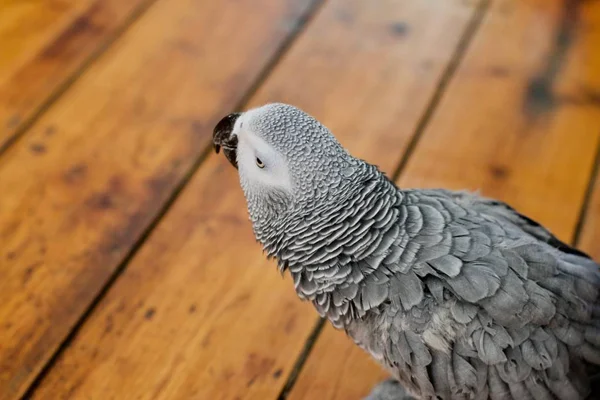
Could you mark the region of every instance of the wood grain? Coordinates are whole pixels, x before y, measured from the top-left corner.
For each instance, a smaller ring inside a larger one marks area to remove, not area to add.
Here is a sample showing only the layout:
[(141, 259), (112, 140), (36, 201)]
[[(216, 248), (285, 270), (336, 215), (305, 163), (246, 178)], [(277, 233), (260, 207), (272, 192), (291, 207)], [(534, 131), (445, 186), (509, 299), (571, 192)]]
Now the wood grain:
[(596, 260), (600, 260), (600, 175), (598, 175), (593, 183), (593, 189), (589, 203), (587, 208), (584, 212), (580, 235), (577, 244), (580, 248)]
[(600, 28), (597, 23), (600, 6), (589, 2), (538, 1), (534, 0), (522, 1), (505, 0), (496, 2), (456, 75), (399, 182), (404, 187), (416, 186), (479, 190), (485, 195), (506, 200), (531, 217), (543, 223), (562, 239), (569, 242), (572, 238), (591, 173), (597, 146), (600, 142), (600, 104), (593, 94), (600, 93), (600, 55), (593, 50), (600, 42)]
[[(597, 3), (568, 10), (565, 5), (575, 2), (507, 0), (494, 3), (412, 155), (398, 182), (402, 187), (442, 187), (454, 189), (481, 189), (483, 194), (507, 201), (551, 228), (563, 239), (569, 240), (574, 232), (600, 136), (600, 109), (585, 93), (600, 93), (599, 53), (592, 54), (592, 48), (600, 44), (600, 27), (597, 23), (600, 7)], [(306, 399), (357, 399), (366, 394), (381, 378), (381, 370), (365, 357), (354, 356), (356, 346), (328, 325), (318, 340), (289, 398), (293, 400)], [(347, 357), (356, 357), (352, 366), (347, 365)]]
[(327, 322), (312, 351), (307, 363), (303, 368), (298, 381), (294, 386), (288, 399), (318, 399), (341, 400), (358, 400), (364, 398), (372, 389), (374, 385), (389, 377), (388, 373), (380, 366), (365, 352), (360, 348), (342, 331), (337, 330)]
[(471, 17), (480, 1), (465, 2), (461, 0), (386, 1), (370, 2), (333, 0), (322, 12), (322, 17), (306, 31), (305, 36), (283, 60), (286, 65), (294, 64), (299, 66), (292, 73), (285, 68), (276, 69), (269, 79), (269, 84), (260, 88), (251, 106), (274, 100), (292, 103), (326, 122), (328, 127), (343, 140), (343, 145), (355, 156), (369, 159), (389, 174), (393, 173), (409, 142)]
[[(119, 279), (84, 325), (36, 391), (34, 398), (173, 399), (276, 399), (316, 319), (316, 314), (310, 305), (299, 301), (288, 278), (282, 280), (273, 264), (267, 263), (253, 237), (235, 170), (220, 156), (211, 155)], [(251, 106), (277, 100), (297, 104), (313, 112), (336, 130), (341, 141), (362, 156), (374, 159), (387, 171), (392, 170), (401, 154), (411, 132), (434, 90), (474, 9), (459, 2), (440, 8), (437, 2), (336, 0), (325, 4), (250, 103)], [(436, 43), (442, 50), (425, 51)]]
[[(586, 66), (591, 71), (596, 71), (596, 74), (590, 74), (584, 79), (588, 82), (584, 96), (590, 106), (600, 109), (600, 65), (600, 54), (597, 50), (600, 39), (600, 4), (583, 4), (583, 10), (585, 25), (590, 30), (590, 34), (586, 35), (584, 45), (582, 45), (581, 53), (585, 56)], [(600, 260), (600, 174), (596, 170), (596, 175), (591, 183), (592, 190), (587, 210), (581, 210), (584, 211), (578, 243), (580, 247), (596, 260)], [(600, 158), (596, 158), (596, 163), (600, 163)]]
[[(240, 100), (264, 67), (314, 3), (313, 1), (260, 2), (261, 10), (249, 21), (246, 16), (259, 6), (256, 1), (236, 1), (164, 0), (157, 3), (55, 104), (21, 140), (0, 158), (0, 323), (0, 400), (19, 398), (153, 220), (208, 144), (212, 126)], [(244, 30), (231, 28), (244, 24)]]
[(0, 1), (0, 151), (12, 140), (21, 127), (42, 110), (45, 104), (63, 88), (66, 83), (77, 75), (85, 63), (130, 22), (131, 18), (145, 8), (152, 0), (85, 0), (81, 1), (67, 0), (39, 1)]

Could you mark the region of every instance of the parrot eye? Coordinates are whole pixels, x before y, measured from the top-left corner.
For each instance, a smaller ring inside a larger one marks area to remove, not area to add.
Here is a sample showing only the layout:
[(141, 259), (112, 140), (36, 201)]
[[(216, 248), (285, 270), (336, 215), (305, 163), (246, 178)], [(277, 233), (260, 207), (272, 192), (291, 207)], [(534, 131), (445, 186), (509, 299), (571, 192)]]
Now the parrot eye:
[(257, 157), (256, 158), (256, 164), (260, 169), (261, 167), (261, 169), (265, 167), (265, 166), (261, 159)]

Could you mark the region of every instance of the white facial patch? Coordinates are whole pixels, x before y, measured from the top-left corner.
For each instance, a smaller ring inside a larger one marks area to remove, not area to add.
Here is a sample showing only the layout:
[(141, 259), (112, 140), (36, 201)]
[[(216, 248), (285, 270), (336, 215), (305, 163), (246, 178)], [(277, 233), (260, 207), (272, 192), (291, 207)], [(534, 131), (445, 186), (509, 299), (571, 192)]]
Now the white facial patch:
[(245, 123), (252, 115), (253, 109), (239, 117), (234, 126), (233, 133), (238, 136), (237, 155), (238, 170), (243, 187), (254, 192), (260, 192), (269, 190), (269, 188), (281, 190), (292, 193), (292, 186), (287, 163), (284, 157), (273, 147), (263, 139), (249, 129), (250, 124)]

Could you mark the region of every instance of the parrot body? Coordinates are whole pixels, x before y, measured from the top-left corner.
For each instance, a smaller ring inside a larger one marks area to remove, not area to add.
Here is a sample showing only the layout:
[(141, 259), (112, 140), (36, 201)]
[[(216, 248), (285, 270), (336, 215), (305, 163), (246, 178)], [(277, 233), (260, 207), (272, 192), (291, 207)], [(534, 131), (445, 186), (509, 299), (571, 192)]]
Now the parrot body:
[(351, 156), (319, 122), (292, 106), (274, 104), (225, 118), (215, 129), (214, 140), (218, 151), (220, 146), (238, 169), (255, 235), (269, 256), (277, 259), (280, 271), (290, 270), (298, 297), (312, 302), (319, 313), (347, 334), (393, 375), (397, 382), (385, 382), (368, 399), (405, 398), (404, 390), (421, 399), (583, 399), (590, 394), (589, 373), (600, 361), (600, 267), (585, 254), (565, 244), (540, 225), (501, 202), (469, 193), (444, 190), (401, 190), (374, 166)]

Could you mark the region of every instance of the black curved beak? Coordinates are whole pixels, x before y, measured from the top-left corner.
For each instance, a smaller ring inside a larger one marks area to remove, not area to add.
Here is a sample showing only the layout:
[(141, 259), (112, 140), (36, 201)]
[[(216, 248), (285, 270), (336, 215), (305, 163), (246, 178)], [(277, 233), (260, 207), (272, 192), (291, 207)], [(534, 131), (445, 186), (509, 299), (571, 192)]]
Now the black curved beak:
[(219, 153), (220, 149), (223, 148), (223, 152), (231, 164), (237, 169), (236, 153), (238, 141), (237, 136), (232, 134), (235, 123), (241, 114), (242, 113), (232, 113), (223, 118), (215, 127), (213, 131), (213, 144), (216, 153)]

